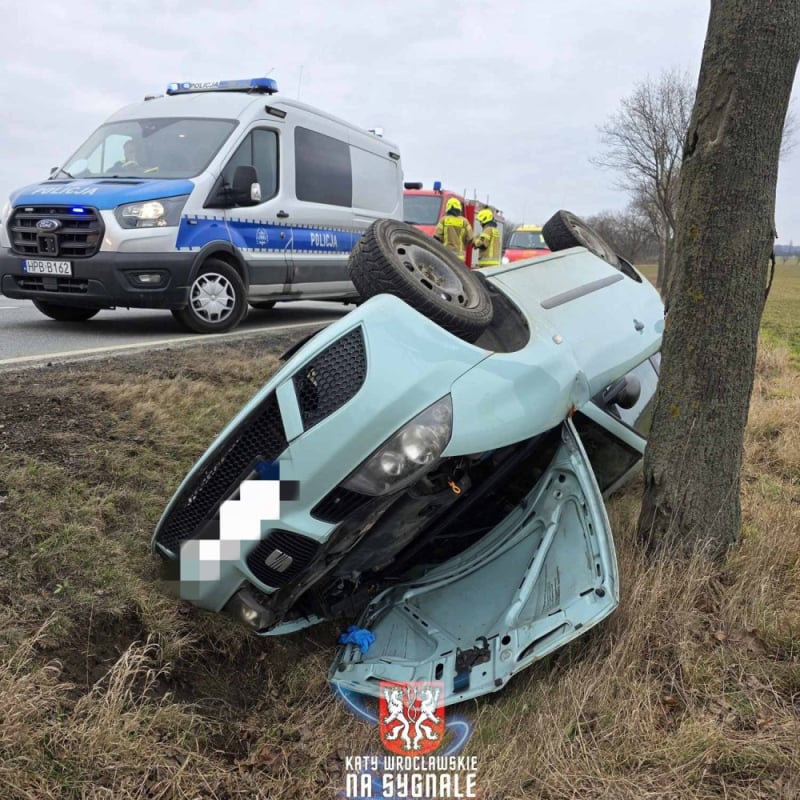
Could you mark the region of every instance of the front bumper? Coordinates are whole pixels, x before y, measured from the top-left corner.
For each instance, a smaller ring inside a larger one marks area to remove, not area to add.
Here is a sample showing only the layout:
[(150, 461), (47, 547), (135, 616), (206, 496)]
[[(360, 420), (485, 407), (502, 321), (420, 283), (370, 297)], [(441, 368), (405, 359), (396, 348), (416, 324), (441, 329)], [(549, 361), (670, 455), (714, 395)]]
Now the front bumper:
[[(115, 307), (177, 309), (186, 306), (189, 281), (196, 253), (127, 253), (100, 251), (90, 258), (72, 260), (73, 275), (69, 277), (27, 274), (23, 270), (24, 256), (17, 255), (6, 249), (0, 256), (0, 291), (9, 298), (37, 300), (64, 305), (97, 308), (111, 308)], [(137, 285), (137, 276), (141, 273), (160, 273), (163, 281), (156, 287)]]
[[(307, 567), (325, 555), (325, 548), (343, 513), (341, 503), (353, 500), (336, 491), (340, 483), (395, 431), (448, 392), (457, 379), (490, 354), (447, 333), (396, 298), (386, 294), (372, 299), (318, 334), (290, 360), (235, 417), (190, 472), (168, 505), (154, 533), (153, 548), (168, 560), (181, 558), (183, 575), (187, 573), (181, 545), (188, 540), (221, 540), (220, 508), (225, 501), (237, 499), (239, 487), (265, 463), (279, 463), (280, 480), (298, 484), (298, 497), (280, 500), (280, 519), (263, 522), (260, 541), (244, 541), (231, 558), (219, 551), (213, 580), (191, 573), (179, 590), (196, 605), (219, 612), (246, 581), (267, 595), (300, 581), (300, 574), (281, 573), (282, 580), (274, 582), (264, 564), (275, 547), (291, 556), (293, 568)], [(348, 350), (337, 356), (338, 346), (357, 333), (363, 338), (364, 371), (350, 390), (338, 384), (356, 357)], [(282, 539), (270, 550), (276, 536)]]

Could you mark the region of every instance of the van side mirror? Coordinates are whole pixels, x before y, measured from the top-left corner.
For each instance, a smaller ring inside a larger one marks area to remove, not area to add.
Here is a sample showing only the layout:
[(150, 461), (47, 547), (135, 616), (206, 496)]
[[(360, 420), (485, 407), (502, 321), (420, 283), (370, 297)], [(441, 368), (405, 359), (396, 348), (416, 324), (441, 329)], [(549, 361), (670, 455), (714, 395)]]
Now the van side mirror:
[(628, 375), (619, 379), (609, 386), (602, 394), (602, 403), (607, 406), (612, 404), (616, 404), (621, 408), (628, 410), (634, 407), (638, 401), (641, 395), (641, 385), (639, 379), (633, 375)]
[(232, 193), (233, 199), (236, 205), (245, 206), (254, 205), (261, 202), (261, 189), (258, 179), (257, 171), (254, 166), (245, 165), (241, 165), (236, 167), (234, 174), (232, 186)]

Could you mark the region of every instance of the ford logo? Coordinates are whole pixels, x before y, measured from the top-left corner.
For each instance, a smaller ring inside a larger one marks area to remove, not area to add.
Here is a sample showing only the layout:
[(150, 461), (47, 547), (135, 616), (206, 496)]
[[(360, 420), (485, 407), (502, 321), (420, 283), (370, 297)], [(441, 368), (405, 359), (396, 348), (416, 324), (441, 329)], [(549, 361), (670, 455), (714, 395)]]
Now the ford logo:
[(36, 224), (36, 228), (41, 231), (52, 232), (57, 230), (63, 226), (60, 220), (49, 218), (39, 220)]

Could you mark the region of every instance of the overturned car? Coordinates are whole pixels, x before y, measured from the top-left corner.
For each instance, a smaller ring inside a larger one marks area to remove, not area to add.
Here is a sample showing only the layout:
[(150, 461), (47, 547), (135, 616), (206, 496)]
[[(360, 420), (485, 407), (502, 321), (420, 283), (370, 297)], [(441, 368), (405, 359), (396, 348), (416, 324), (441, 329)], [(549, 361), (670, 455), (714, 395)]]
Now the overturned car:
[(351, 276), (366, 302), (288, 352), (285, 364), (228, 425), (179, 486), (156, 528), (153, 545), (171, 569), (182, 596), (200, 607), (233, 615), (259, 634), (278, 635), (328, 619), (353, 618), (375, 638), (369, 646), (347, 643), (338, 651), (329, 676), (337, 685), (378, 696), (381, 681), (443, 681), (448, 704), (501, 689), (512, 675), (604, 620), (619, 603), (617, 564), (603, 497), (626, 481), (641, 464), (657, 380), (664, 311), (657, 291), (574, 215), (560, 211), (543, 227), (550, 255), (471, 273), (441, 245), (406, 224), (381, 219), (368, 230), (351, 255)]

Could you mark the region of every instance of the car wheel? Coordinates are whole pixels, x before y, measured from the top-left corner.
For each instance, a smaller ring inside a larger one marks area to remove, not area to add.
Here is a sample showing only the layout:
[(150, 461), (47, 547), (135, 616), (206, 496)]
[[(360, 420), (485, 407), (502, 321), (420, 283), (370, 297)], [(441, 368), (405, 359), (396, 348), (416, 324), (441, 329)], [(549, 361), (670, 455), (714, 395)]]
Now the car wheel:
[(246, 291), (242, 279), (233, 267), (220, 259), (209, 258), (202, 266), (189, 288), (188, 304), (185, 308), (172, 311), (173, 315), (180, 324), (189, 330), (200, 333), (218, 333), (233, 329), (243, 318), (247, 309), (245, 297)]
[(78, 322), (85, 321), (95, 316), (101, 310), (98, 308), (87, 308), (74, 306), (60, 305), (44, 301), (34, 300), (33, 304), (41, 313), (50, 318), (58, 321), (67, 322)]
[(350, 278), (364, 299), (383, 293), (395, 295), (445, 329), (467, 341), (475, 341), (490, 323), (493, 316), (492, 302), (488, 292), (476, 275), (472, 272), (451, 252), (438, 242), (412, 226), (395, 220), (381, 219), (373, 223), (363, 235), (352, 252), (349, 261)]
[(276, 301), (255, 301), (248, 304), (253, 308), (259, 310), (269, 310), (274, 308)]
[(619, 269), (619, 260), (613, 248), (599, 234), (580, 218), (568, 211), (560, 210), (549, 219), (542, 228), (542, 234), (549, 248), (554, 252), (578, 246), (584, 247), (613, 266)]

